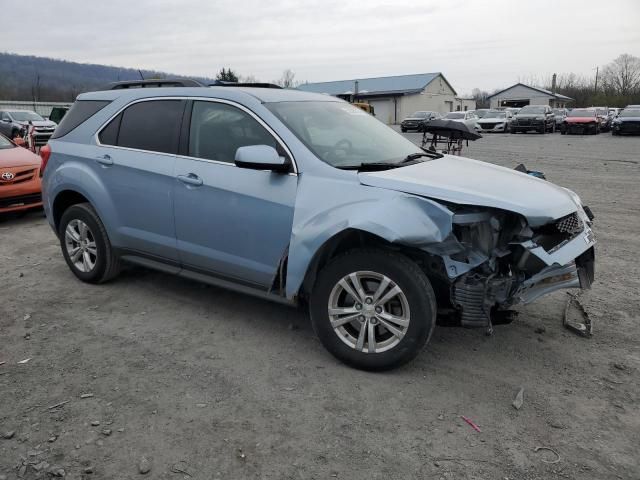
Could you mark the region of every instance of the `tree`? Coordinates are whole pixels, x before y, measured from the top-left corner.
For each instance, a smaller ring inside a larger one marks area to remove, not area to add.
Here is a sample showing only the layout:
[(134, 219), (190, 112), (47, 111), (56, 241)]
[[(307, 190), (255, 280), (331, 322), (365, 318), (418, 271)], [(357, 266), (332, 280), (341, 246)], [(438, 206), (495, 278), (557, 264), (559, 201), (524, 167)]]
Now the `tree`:
[(284, 88), (294, 88), (297, 86), (297, 82), (295, 80), (295, 74), (291, 69), (286, 69), (283, 73), (280, 79), (275, 82), (275, 83)]
[(625, 96), (637, 93), (640, 89), (640, 58), (627, 54), (623, 54), (604, 67), (602, 79), (603, 81), (603, 87), (605, 90), (609, 89), (619, 95)]
[(232, 82), (238, 82), (238, 78), (237, 74), (230, 69), (226, 69), (223, 67), (216, 77), (216, 80)]
[(488, 98), (490, 94), (486, 91), (481, 90), (475, 87), (472, 91), (472, 96), (476, 102), (476, 108), (488, 108), (490, 103)]

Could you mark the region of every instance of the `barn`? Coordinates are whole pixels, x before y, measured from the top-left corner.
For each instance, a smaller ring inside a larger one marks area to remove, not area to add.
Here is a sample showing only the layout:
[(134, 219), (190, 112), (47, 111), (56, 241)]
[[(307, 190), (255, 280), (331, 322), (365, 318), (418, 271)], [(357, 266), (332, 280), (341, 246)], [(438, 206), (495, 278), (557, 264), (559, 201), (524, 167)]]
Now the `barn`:
[(476, 109), (474, 100), (460, 98), (441, 72), (408, 75), (369, 78), (301, 84), (299, 90), (336, 96), (352, 102), (363, 102), (371, 104), (374, 108), (376, 118), (388, 124), (397, 124), (412, 113), (416, 111), (434, 111), (442, 113), (458, 110)]
[(529, 86), (521, 83), (517, 83), (488, 97), (491, 108), (506, 107), (511, 107), (520, 108), (529, 105), (547, 105), (553, 108), (564, 108), (574, 100), (572, 98), (552, 92), (543, 88)]

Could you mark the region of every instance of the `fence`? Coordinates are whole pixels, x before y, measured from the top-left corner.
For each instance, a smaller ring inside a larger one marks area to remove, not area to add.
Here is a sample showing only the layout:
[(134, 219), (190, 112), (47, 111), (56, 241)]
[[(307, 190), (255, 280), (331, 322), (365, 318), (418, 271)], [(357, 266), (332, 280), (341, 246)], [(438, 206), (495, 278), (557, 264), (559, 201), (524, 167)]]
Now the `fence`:
[(35, 112), (44, 117), (48, 117), (54, 107), (66, 107), (71, 106), (71, 103), (59, 102), (44, 102), (22, 101), (10, 101), (0, 100), (0, 110), (30, 110)]

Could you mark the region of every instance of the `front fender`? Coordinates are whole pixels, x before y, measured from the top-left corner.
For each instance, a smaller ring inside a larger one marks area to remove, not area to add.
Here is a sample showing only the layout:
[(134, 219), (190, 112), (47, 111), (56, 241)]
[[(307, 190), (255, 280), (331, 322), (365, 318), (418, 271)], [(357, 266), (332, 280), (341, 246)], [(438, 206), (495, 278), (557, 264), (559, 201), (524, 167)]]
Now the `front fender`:
[(357, 181), (329, 179), (314, 177), (305, 177), (300, 181), (295, 210), (287, 268), (286, 296), (291, 299), (298, 293), (308, 269), (315, 255), (328, 240), (346, 230), (354, 229), (370, 233), (390, 242), (427, 250), (431, 245), (443, 242), (451, 234), (453, 213), (437, 202), (421, 197), (396, 191), (362, 185)]

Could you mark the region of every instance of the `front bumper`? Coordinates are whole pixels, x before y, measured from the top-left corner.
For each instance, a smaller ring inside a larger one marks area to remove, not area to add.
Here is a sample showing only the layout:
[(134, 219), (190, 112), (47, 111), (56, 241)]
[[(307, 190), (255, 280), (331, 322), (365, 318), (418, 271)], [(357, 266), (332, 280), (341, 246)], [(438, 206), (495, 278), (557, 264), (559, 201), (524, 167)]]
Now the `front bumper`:
[(612, 131), (616, 133), (621, 134), (640, 135), (640, 122), (625, 122), (621, 123), (612, 123)]
[(483, 123), (477, 122), (480, 127), (482, 132), (504, 132), (508, 130), (508, 127), (506, 123)]
[[(544, 247), (532, 239), (520, 242), (510, 242), (509, 251), (503, 250), (500, 254), (510, 266), (505, 268), (506, 264), (502, 262), (502, 268), (492, 267), (490, 262), (499, 261), (494, 258), (488, 260), (480, 258), (476, 267), (453, 280), (451, 292), (451, 302), (460, 313), (461, 325), (471, 327), (490, 327), (494, 312), (507, 309), (517, 304), (526, 304), (557, 290), (572, 288), (589, 289), (594, 280), (595, 272), (595, 257), (594, 248), (596, 240), (591, 227), (592, 214), (589, 209), (580, 208), (572, 216), (576, 233), (556, 245)], [(445, 262), (448, 268), (454, 264)], [(525, 267), (534, 264), (535, 268)], [(558, 219), (554, 223), (562, 221)]]

